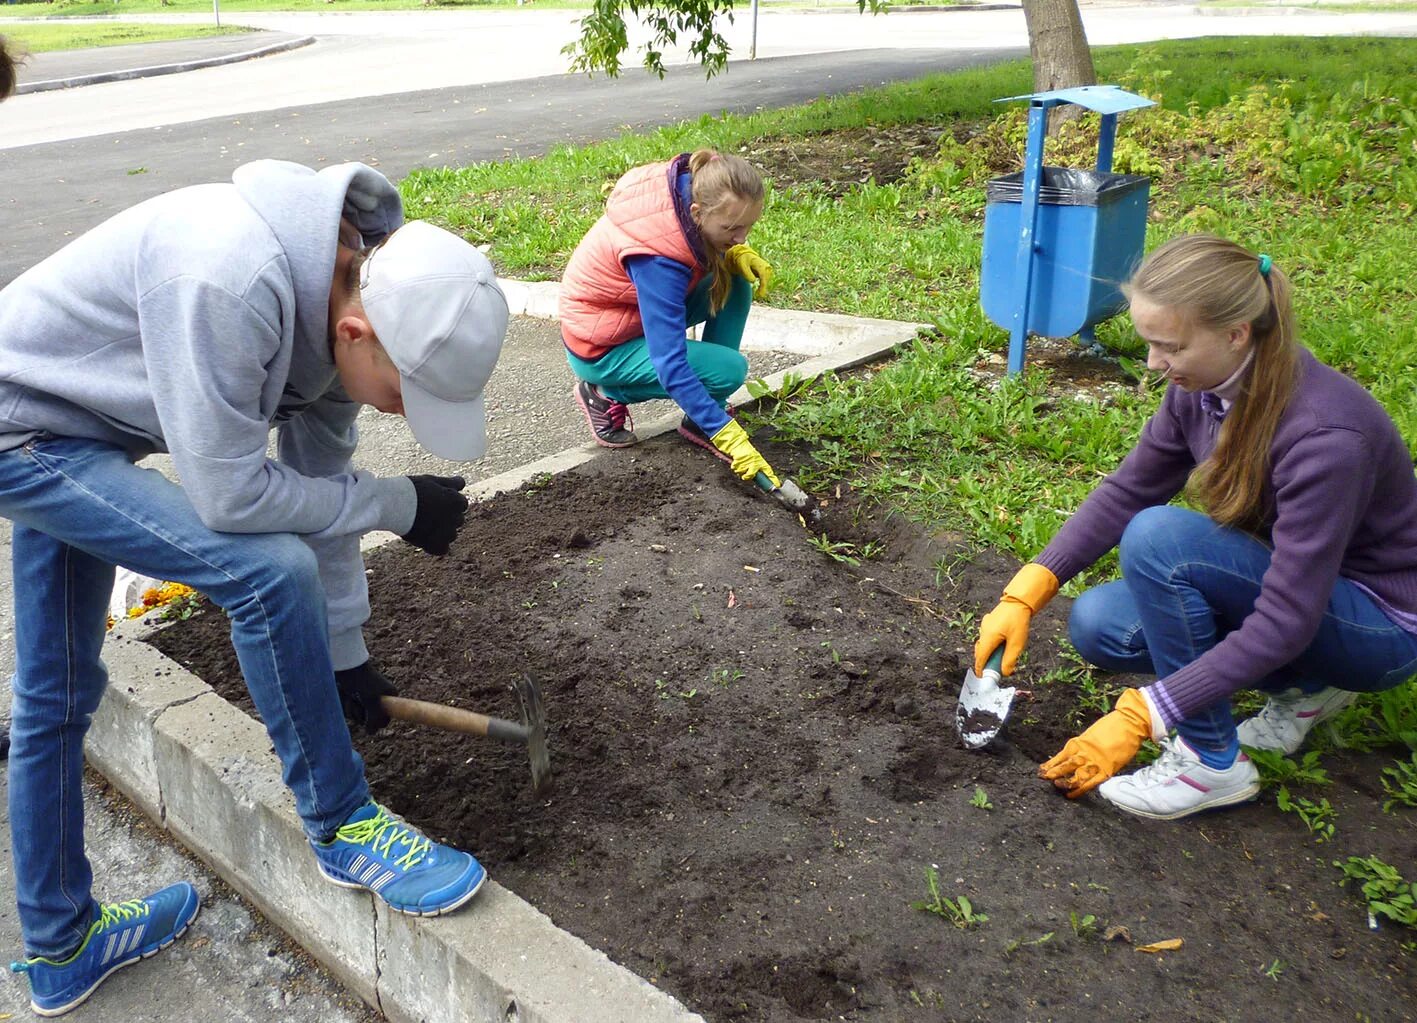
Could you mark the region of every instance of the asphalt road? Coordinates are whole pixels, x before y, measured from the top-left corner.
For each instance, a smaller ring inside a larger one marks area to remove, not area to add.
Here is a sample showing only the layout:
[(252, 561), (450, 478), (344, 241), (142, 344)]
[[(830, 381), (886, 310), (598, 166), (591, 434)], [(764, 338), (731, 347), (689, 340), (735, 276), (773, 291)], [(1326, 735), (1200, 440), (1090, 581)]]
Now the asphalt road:
[(521, 81), (449, 88), (267, 111), (0, 150), (0, 180), (5, 181), (4, 232), (0, 236), (0, 285), (105, 218), (141, 200), (183, 185), (227, 179), (238, 164), (264, 156), (315, 165), (353, 160), (369, 163), (396, 180), (419, 166), (457, 166), (476, 161), (542, 154), (555, 145), (590, 141), (704, 115), (778, 107), (950, 69), (1024, 55), (1026, 51), (1015, 48), (948, 53), (932, 50), (878, 50), (777, 58), (731, 65), (728, 72), (706, 82), (701, 72), (676, 67), (661, 81), (640, 72), (613, 79), (559, 75)]

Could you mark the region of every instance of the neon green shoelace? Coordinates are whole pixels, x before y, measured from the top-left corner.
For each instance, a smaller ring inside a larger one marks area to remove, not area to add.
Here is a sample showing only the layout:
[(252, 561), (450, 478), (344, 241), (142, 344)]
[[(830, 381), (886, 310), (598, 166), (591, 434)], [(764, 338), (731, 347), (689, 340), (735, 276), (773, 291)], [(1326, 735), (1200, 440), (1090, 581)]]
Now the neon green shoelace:
[(387, 814), (381, 805), (376, 815), (369, 819), (343, 825), (337, 830), (337, 837), (352, 844), (369, 846), (374, 852), (384, 856), (392, 856), (398, 846), (405, 846), (405, 852), (392, 864), (405, 870), (417, 865), (431, 847), (431, 841)]
[(142, 898), (114, 904), (101, 904), (99, 917), (90, 927), (83, 942), (73, 954), (63, 960), (56, 960), (43, 957), (35, 957), (25, 961), (27, 963), (43, 962), (55, 966), (63, 966), (72, 962), (80, 956), (94, 938), (112, 926), (138, 917), (147, 915), (150, 911), (150, 907)]

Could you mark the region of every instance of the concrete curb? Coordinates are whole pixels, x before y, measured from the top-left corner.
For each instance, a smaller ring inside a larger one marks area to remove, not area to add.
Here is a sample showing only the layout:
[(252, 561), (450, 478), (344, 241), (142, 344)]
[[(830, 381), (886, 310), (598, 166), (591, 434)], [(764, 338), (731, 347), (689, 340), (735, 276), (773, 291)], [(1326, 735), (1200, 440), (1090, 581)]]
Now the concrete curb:
[[(755, 305), (749, 318), (742, 344), (743, 349), (782, 351), (818, 358), (857, 345), (887, 344), (886, 350), (912, 337), (925, 325), (900, 321), (852, 316), (833, 313), (785, 310)], [(511, 314), (556, 320), (560, 286), (558, 282), (528, 282), (512, 279), (499, 279)], [(833, 364), (830, 368), (848, 368)]]
[(702, 1018), (556, 925), (524, 901), (490, 880), (469, 907), (443, 918), (420, 918), (391, 913), (370, 895), (339, 890), (320, 877), (263, 727), (137, 637), (148, 632), (140, 620), (117, 624), (105, 649), (112, 682), (92, 726), (86, 748), (90, 763), (148, 814), (212, 866), (215, 872), (323, 963), (343, 983), (395, 1023), (703, 1023)]
[(175, 63), (112, 71), (25, 83), (18, 86), (15, 91), (16, 95), (57, 90), (110, 82), (143, 78), (184, 72), (239, 62), (303, 47), (315, 42), (315, 36), (304, 36), (232, 54)]
[[(156, 624), (150, 618), (119, 621), (104, 648), (111, 683), (86, 739), (88, 761), (152, 819), (163, 826), (360, 997), (397, 1023), (702, 1023), (702, 1017), (568, 932), (513, 893), (490, 880), (469, 907), (443, 918), (417, 918), (390, 912), (370, 894), (339, 890), (321, 878), (263, 726), (218, 696), (212, 688), (142, 640)], [(921, 324), (758, 309), (749, 322), (760, 344), (778, 336), (809, 358), (766, 379), (768, 387), (882, 358), (917, 335)], [(484, 500), (547, 473), (561, 473), (599, 456), (605, 449), (589, 444), (570, 448), (471, 485), (469, 495)], [(514, 312), (527, 315), (553, 301), (555, 286), (502, 281)], [(675, 429), (678, 413), (637, 428), (644, 439)], [(729, 399), (738, 406), (754, 403), (746, 386)]]

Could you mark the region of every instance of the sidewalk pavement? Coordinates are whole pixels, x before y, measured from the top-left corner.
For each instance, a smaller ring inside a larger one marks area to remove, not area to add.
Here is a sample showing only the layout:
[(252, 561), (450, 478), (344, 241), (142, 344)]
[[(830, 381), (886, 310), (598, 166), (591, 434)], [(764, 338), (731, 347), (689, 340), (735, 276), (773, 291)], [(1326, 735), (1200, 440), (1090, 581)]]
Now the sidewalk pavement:
[(249, 30), (244, 32), (206, 37), (45, 52), (30, 55), (20, 68), (16, 93), (23, 94), (184, 72), (243, 61), (303, 47), (316, 42), (313, 36), (277, 31)]

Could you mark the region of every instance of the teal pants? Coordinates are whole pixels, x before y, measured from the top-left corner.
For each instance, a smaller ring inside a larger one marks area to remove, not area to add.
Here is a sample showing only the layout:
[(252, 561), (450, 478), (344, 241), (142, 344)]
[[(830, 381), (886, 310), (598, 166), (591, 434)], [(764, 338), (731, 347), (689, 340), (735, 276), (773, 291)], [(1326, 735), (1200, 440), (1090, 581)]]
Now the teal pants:
[[(686, 321), (687, 325), (704, 324), (701, 340), (686, 339), (688, 364), (713, 398), (721, 404), (747, 380), (748, 360), (739, 351), (752, 300), (752, 284), (735, 274), (728, 300), (715, 316), (709, 313), (710, 274), (696, 286), (686, 299)], [(669, 397), (653, 366), (644, 336), (619, 344), (597, 360), (587, 361), (567, 351), (568, 362), (578, 378), (596, 385), (605, 396), (627, 404)]]

